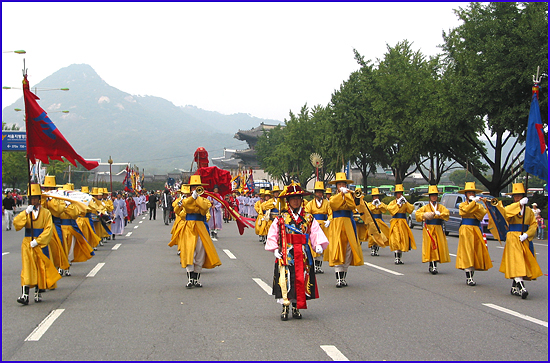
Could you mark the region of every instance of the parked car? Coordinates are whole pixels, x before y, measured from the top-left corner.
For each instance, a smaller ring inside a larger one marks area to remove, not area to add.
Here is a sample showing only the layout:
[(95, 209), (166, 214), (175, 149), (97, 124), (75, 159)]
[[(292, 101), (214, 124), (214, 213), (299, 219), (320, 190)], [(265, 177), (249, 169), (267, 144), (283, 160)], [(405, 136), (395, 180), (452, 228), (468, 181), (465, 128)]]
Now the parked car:
[(409, 228), (414, 228), (414, 226), (421, 226), (422, 228), (422, 222), (417, 222), (416, 217), (416, 211), (421, 207), (429, 203), (427, 202), (429, 201), (418, 201), (413, 204), (414, 208), (414, 209), (407, 219)]
[[(443, 223), (442, 226), (446, 236), (452, 233), (457, 235), (461, 224), (462, 218), (459, 213), (459, 205), (466, 200), (465, 194), (452, 193), (447, 194), (442, 195), (440, 203), (444, 206), (449, 210), (449, 220)], [(491, 238), (493, 237), (488, 230), (488, 218), (487, 213), (483, 219), (480, 223), (481, 225), (482, 233), (486, 233), (486, 238)], [(488, 196), (488, 200), (493, 197)], [(483, 205), (482, 202), (477, 202), (479, 203)]]

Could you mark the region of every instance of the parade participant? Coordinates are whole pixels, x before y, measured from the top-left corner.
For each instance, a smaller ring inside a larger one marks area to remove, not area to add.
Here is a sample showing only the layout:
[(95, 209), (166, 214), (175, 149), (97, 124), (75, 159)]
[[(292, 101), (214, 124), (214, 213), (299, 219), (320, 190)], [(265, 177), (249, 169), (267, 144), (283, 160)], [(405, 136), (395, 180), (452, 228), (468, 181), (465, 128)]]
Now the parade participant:
[[(327, 200), (324, 197), (324, 192), (325, 190), (323, 181), (316, 181), (314, 187), (315, 198), (308, 202), (305, 207), (305, 212), (312, 214), (319, 224), (325, 236), (329, 236), (328, 232), (329, 226), (333, 218), (332, 211)], [(311, 252), (314, 258), (315, 266), (315, 273), (322, 274), (325, 272), (321, 268), (324, 257), (323, 254), (318, 254), (314, 251)], [(326, 255), (326, 260), (328, 260), (328, 252)]]
[(113, 221), (111, 226), (112, 238), (114, 241), (116, 234), (120, 235), (124, 234), (124, 226), (125, 228), (124, 222), (127, 216), (127, 209), (126, 204), (122, 198), (122, 192), (119, 191), (115, 200), (113, 203), (113, 209), (114, 207), (113, 214), (114, 214)]
[(210, 237), (207, 227), (207, 215), (209, 212), (211, 204), (208, 200), (197, 193), (196, 188), (206, 184), (202, 184), (200, 175), (192, 175), (189, 184), (191, 196), (180, 201), (182, 209), (185, 211), (185, 225), (181, 234), (179, 244), (181, 253), (180, 258), (182, 267), (186, 268), (188, 280), (186, 288), (203, 287), (199, 281), (202, 269), (211, 269), (221, 265), (218, 255)]
[(414, 206), (405, 199), (403, 195), (404, 190), (402, 183), (395, 186), (394, 196), (395, 194), (395, 199), (391, 201), (387, 208), (392, 216), (390, 224), (389, 241), (390, 249), (394, 252), (395, 260), (395, 264), (403, 264), (402, 257), (402, 253), (416, 248), (415, 240), (406, 220), (406, 213), (410, 213), (414, 210)]
[(149, 219), (150, 221), (152, 217), (154, 221), (155, 219), (156, 221), (156, 212), (158, 200), (158, 198), (154, 190), (150, 192), (150, 193), (147, 204), (149, 209)]
[[(212, 240), (217, 242), (218, 231), (222, 229), (222, 204), (217, 200), (209, 196), (207, 199), (209, 200), (212, 206), (210, 209), (210, 213), (211, 217), (208, 223)], [(219, 195), (219, 189), (216, 184), (213, 189), (213, 194), (214, 194), (221, 198), (221, 195)]]
[(306, 300), (314, 299), (319, 297), (315, 275), (315, 271), (311, 253), (309, 241), (311, 242), (311, 246), (318, 254), (322, 254), (327, 247), (329, 243), (318, 223), (310, 213), (306, 213), (302, 207), (303, 196), (311, 194), (303, 190), (299, 185), (293, 183), (279, 196), (286, 199), (287, 209), (281, 212), (269, 228), (265, 249), (275, 254), (276, 259), (274, 268), (273, 289), (273, 294), (282, 307), (281, 320), (287, 321), (291, 304), (292, 302), (292, 317), (296, 319), (302, 319), (299, 309), (307, 309)]
[(263, 203), (263, 199), (265, 195), (265, 189), (259, 189), (259, 194), (261, 198), (254, 204), (254, 208), (256, 212), (255, 229), (255, 234), (259, 236), (259, 242), (264, 242), (264, 236), (261, 235), (261, 229), (263, 218), (264, 217), (263, 212), (261, 208), (261, 204)]
[(3, 200), (2, 208), (2, 212), (5, 220), (6, 220), (6, 231), (8, 231), (12, 229), (13, 220), (17, 202), (16, 201), (13, 197), (11, 191), (9, 191), (6, 196)]
[[(96, 212), (97, 206), (92, 199), (89, 203), (84, 216), (78, 215), (76, 221), (78, 226), (82, 232), (85, 238), (94, 251), (97, 250), (97, 247), (99, 244), (100, 239), (95, 232), (93, 216)], [(89, 194), (89, 190), (88, 186), (81, 186), (81, 192), (84, 193)]]
[[(366, 224), (362, 221), (363, 212), (360, 212), (357, 207), (353, 214), (353, 219), (355, 220), (357, 233), (357, 237), (360, 245), (362, 245), (362, 242), (366, 242), (368, 239), (369, 234), (368, 233), (368, 229)], [(362, 193), (362, 189), (360, 187), (356, 187), (354, 191), (354, 192), (358, 192), (360, 194)], [(361, 203), (365, 203), (365, 205), (366, 207), (366, 203), (362, 199)]]
[(97, 218), (94, 222), (94, 229), (97, 235), (100, 239), (99, 245), (103, 246), (105, 241), (112, 233), (110, 229), (110, 219), (109, 214), (107, 210), (106, 205), (103, 200), (103, 188), (93, 187), (91, 194), (94, 198), (94, 202), (96, 205), (96, 212)]
[(249, 217), (252, 218), (256, 219), (256, 218), (258, 215), (258, 211), (256, 210), (256, 206), (257, 202), (261, 200), (261, 198), (259, 198), (257, 193), (252, 193), (251, 195), (250, 204), (249, 213)]
[(332, 196), (332, 188), (326, 188), (325, 194), (325, 198), (329, 201)]
[[(380, 200), (381, 193), (379, 192), (379, 188), (372, 188), (371, 194), (372, 198), (372, 202), (367, 203), (367, 206), (370, 210), (381, 232), (388, 240), (383, 247), (389, 246), (389, 233), (390, 229), (384, 221), (382, 216), (387, 210), (387, 205)], [(380, 247), (377, 243), (373, 235), (368, 236), (368, 247), (371, 248), (371, 256), (379, 256), (379, 251)]]
[(525, 190), (522, 183), (513, 183), (512, 192), (506, 194), (512, 196), (514, 202), (504, 208), (505, 216), (509, 228), (506, 237), (506, 241), (502, 259), (499, 271), (505, 274), (505, 278), (509, 279), (513, 279), (511, 291), (511, 295), (521, 296), (523, 300), (528, 297), (528, 292), (525, 286), (524, 281), (534, 280), (543, 274), (536, 259), (536, 253), (532, 241), (535, 236), (537, 225), (533, 211), (527, 207), (528, 200), (525, 196)]
[(459, 190), (458, 193), (465, 194), (466, 200), (459, 205), (459, 213), (462, 218), (459, 230), (459, 238), (456, 256), (456, 268), (464, 270), (466, 275), (466, 285), (475, 287), (476, 283), (473, 279), (474, 271), (486, 271), (493, 266), (490, 257), (487, 247), (483, 238), (481, 227), (481, 222), (488, 211), (478, 202), (481, 198), (475, 194), (483, 192), (475, 187), (475, 182), (466, 182), (464, 190)]
[(357, 237), (357, 231), (355, 223), (353, 219), (353, 212), (356, 208), (355, 199), (353, 194), (346, 186), (354, 181), (347, 179), (345, 173), (336, 173), (336, 179), (328, 183), (336, 185), (337, 193), (331, 197), (329, 204), (333, 214), (333, 219), (331, 224), (330, 237), (331, 246), (329, 249), (329, 265), (335, 267), (336, 279), (336, 288), (348, 286), (346, 279), (348, 266), (362, 266), (364, 263), (362, 250)]
[[(270, 195), (266, 197), (267, 200), (262, 203), (262, 212), (264, 216), (265, 226), (265, 231), (269, 231), (269, 229), (274, 219), (278, 216), (279, 212), (278, 205), (279, 203), (278, 198), (281, 191), (278, 185), (275, 185), (272, 190)], [(266, 193), (268, 192), (266, 189)], [(262, 221), (262, 225), (264, 224)]]
[(423, 232), (422, 255), (422, 263), (429, 262), (429, 272), (434, 275), (438, 273), (437, 267), (437, 263), (445, 263), (450, 262), (450, 257), (446, 237), (442, 227), (443, 221), (449, 221), (449, 210), (444, 206), (438, 203), (438, 195), (443, 194), (437, 190), (437, 185), (430, 185), (428, 191), (425, 195), (429, 197), (429, 203), (419, 208), (416, 212), (416, 220), (419, 222), (424, 222)]
[(135, 216), (136, 206), (134, 197), (132, 195), (128, 195), (126, 198), (126, 201), (128, 220), (129, 223), (132, 223), (135, 218)]
[(161, 197), (161, 204), (163, 211), (163, 218), (165, 225), (168, 225), (169, 223), (170, 214), (172, 202), (172, 197), (169, 190), (165, 189)]
[(42, 292), (47, 289), (52, 289), (56, 288), (56, 283), (61, 277), (48, 256), (49, 252), (48, 246), (50, 241), (53, 230), (52, 218), (50, 212), (46, 209), (41, 207), (41, 192), (40, 185), (36, 184), (31, 184), (27, 194), (29, 197), (29, 206), (15, 217), (13, 223), (17, 232), (25, 227), (25, 235), (22, 241), (21, 249), (22, 263), (21, 280), (22, 294), (16, 301), (24, 305), (28, 305), (29, 299), (30, 288), (35, 286), (34, 297), (34, 302), (42, 302)]
[(268, 232), (272, 222), (271, 216), (271, 212), (275, 210), (269, 209), (265, 211), (262, 209), (262, 205), (266, 202), (271, 201), (272, 197), (271, 191), (268, 189), (264, 189), (262, 198), (259, 202), (258, 215), (256, 222), (257, 227), (258, 225), (258, 233), (260, 237), (260, 242), (265, 245), (267, 237)]

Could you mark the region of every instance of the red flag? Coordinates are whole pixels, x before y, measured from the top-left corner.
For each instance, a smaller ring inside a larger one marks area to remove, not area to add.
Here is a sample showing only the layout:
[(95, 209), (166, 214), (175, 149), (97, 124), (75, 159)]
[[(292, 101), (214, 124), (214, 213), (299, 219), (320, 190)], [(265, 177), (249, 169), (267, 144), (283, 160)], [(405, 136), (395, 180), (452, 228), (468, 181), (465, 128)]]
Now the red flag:
[(49, 163), (48, 159), (63, 161), (62, 156), (76, 167), (75, 159), (77, 161), (89, 171), (99, 165), (97, 161), (87, 161), (80, 156), (76, 152), (63, 136), (44, 111), (35, 100), (40, 99), (28, 89), (28, 83), (25, 76), (24, 85), (24, 94), (26, 117), (26, 137), (28, 158), (34, 164), (38, 158), (45, 164)]

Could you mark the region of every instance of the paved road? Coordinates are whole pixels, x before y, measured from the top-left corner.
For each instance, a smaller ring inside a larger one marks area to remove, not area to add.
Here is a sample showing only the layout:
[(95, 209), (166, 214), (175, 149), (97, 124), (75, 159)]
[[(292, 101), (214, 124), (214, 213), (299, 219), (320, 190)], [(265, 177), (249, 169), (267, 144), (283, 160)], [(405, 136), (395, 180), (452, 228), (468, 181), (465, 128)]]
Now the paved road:
[[(280, 307), (262, 286), (270, 292), (274, 257), (264, 249), (250, 229), (240, 236), (234, 223), (224, 224), (216, 247), (223, 265), (212, 270), (202, 270), (203, 289), (185, 289), (186, 278), (175, 249), (167, 247), (170, 228), (159, 219), (154, 222), (141, 216), (125, 229), (132, 235), (120, 237), (100, 248), (92, 260), (72, 265), (72, 276), (61, 279), (56, 290), (45, 292), (43, 303), (23, 306), (15, 302), (20, 293), (21, 244), (22, 232), (2, 230), (2, 360), (360, 360), (548, 360), (548, 241), (536, 241), (537, 258), (545, 275), (537, 281), (526, 282), (530, 295), (526, 300), (510, 295), (510, 283), (498, 270), (503, 251), (498, 242), (490, 239), (489, 248), (494, 265), (490, 271), (476, 273), (477, 287), (466, 286), (464, 273), (454, 267), (455, 258), (451, 255), (451, 263), (440, 265), (440, 273), (434, 276), (428, 273), (428, 265), (421, 263), (421, 229), (412, 229), (419, 249), (404, 254), (404, 265), (394, 266), (391, 250), (382, 248), (380, 257), (372, 257), (364, 243), (365, 266), (350, 268), (347, 279), (349, 287), (336, 289), (333, 269), (323, 265), (326, 274), (318, 275), (320, 299), (309, 302), (301, 320), (280, 321)], [(457, 236), (448, 236), (450, 253), (457, 252)]]

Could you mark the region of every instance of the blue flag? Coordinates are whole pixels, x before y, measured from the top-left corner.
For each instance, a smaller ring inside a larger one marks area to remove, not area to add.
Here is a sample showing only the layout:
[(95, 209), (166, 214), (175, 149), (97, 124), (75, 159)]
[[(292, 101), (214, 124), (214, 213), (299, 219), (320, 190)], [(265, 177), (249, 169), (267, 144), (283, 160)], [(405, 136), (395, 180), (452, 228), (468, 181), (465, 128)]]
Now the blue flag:
[(528, 121), (524, 165), (523, 165), (526, 172), (548, 182), (548, 155), (547, 150), (541, 117), (537, 94), (533, 93)]

